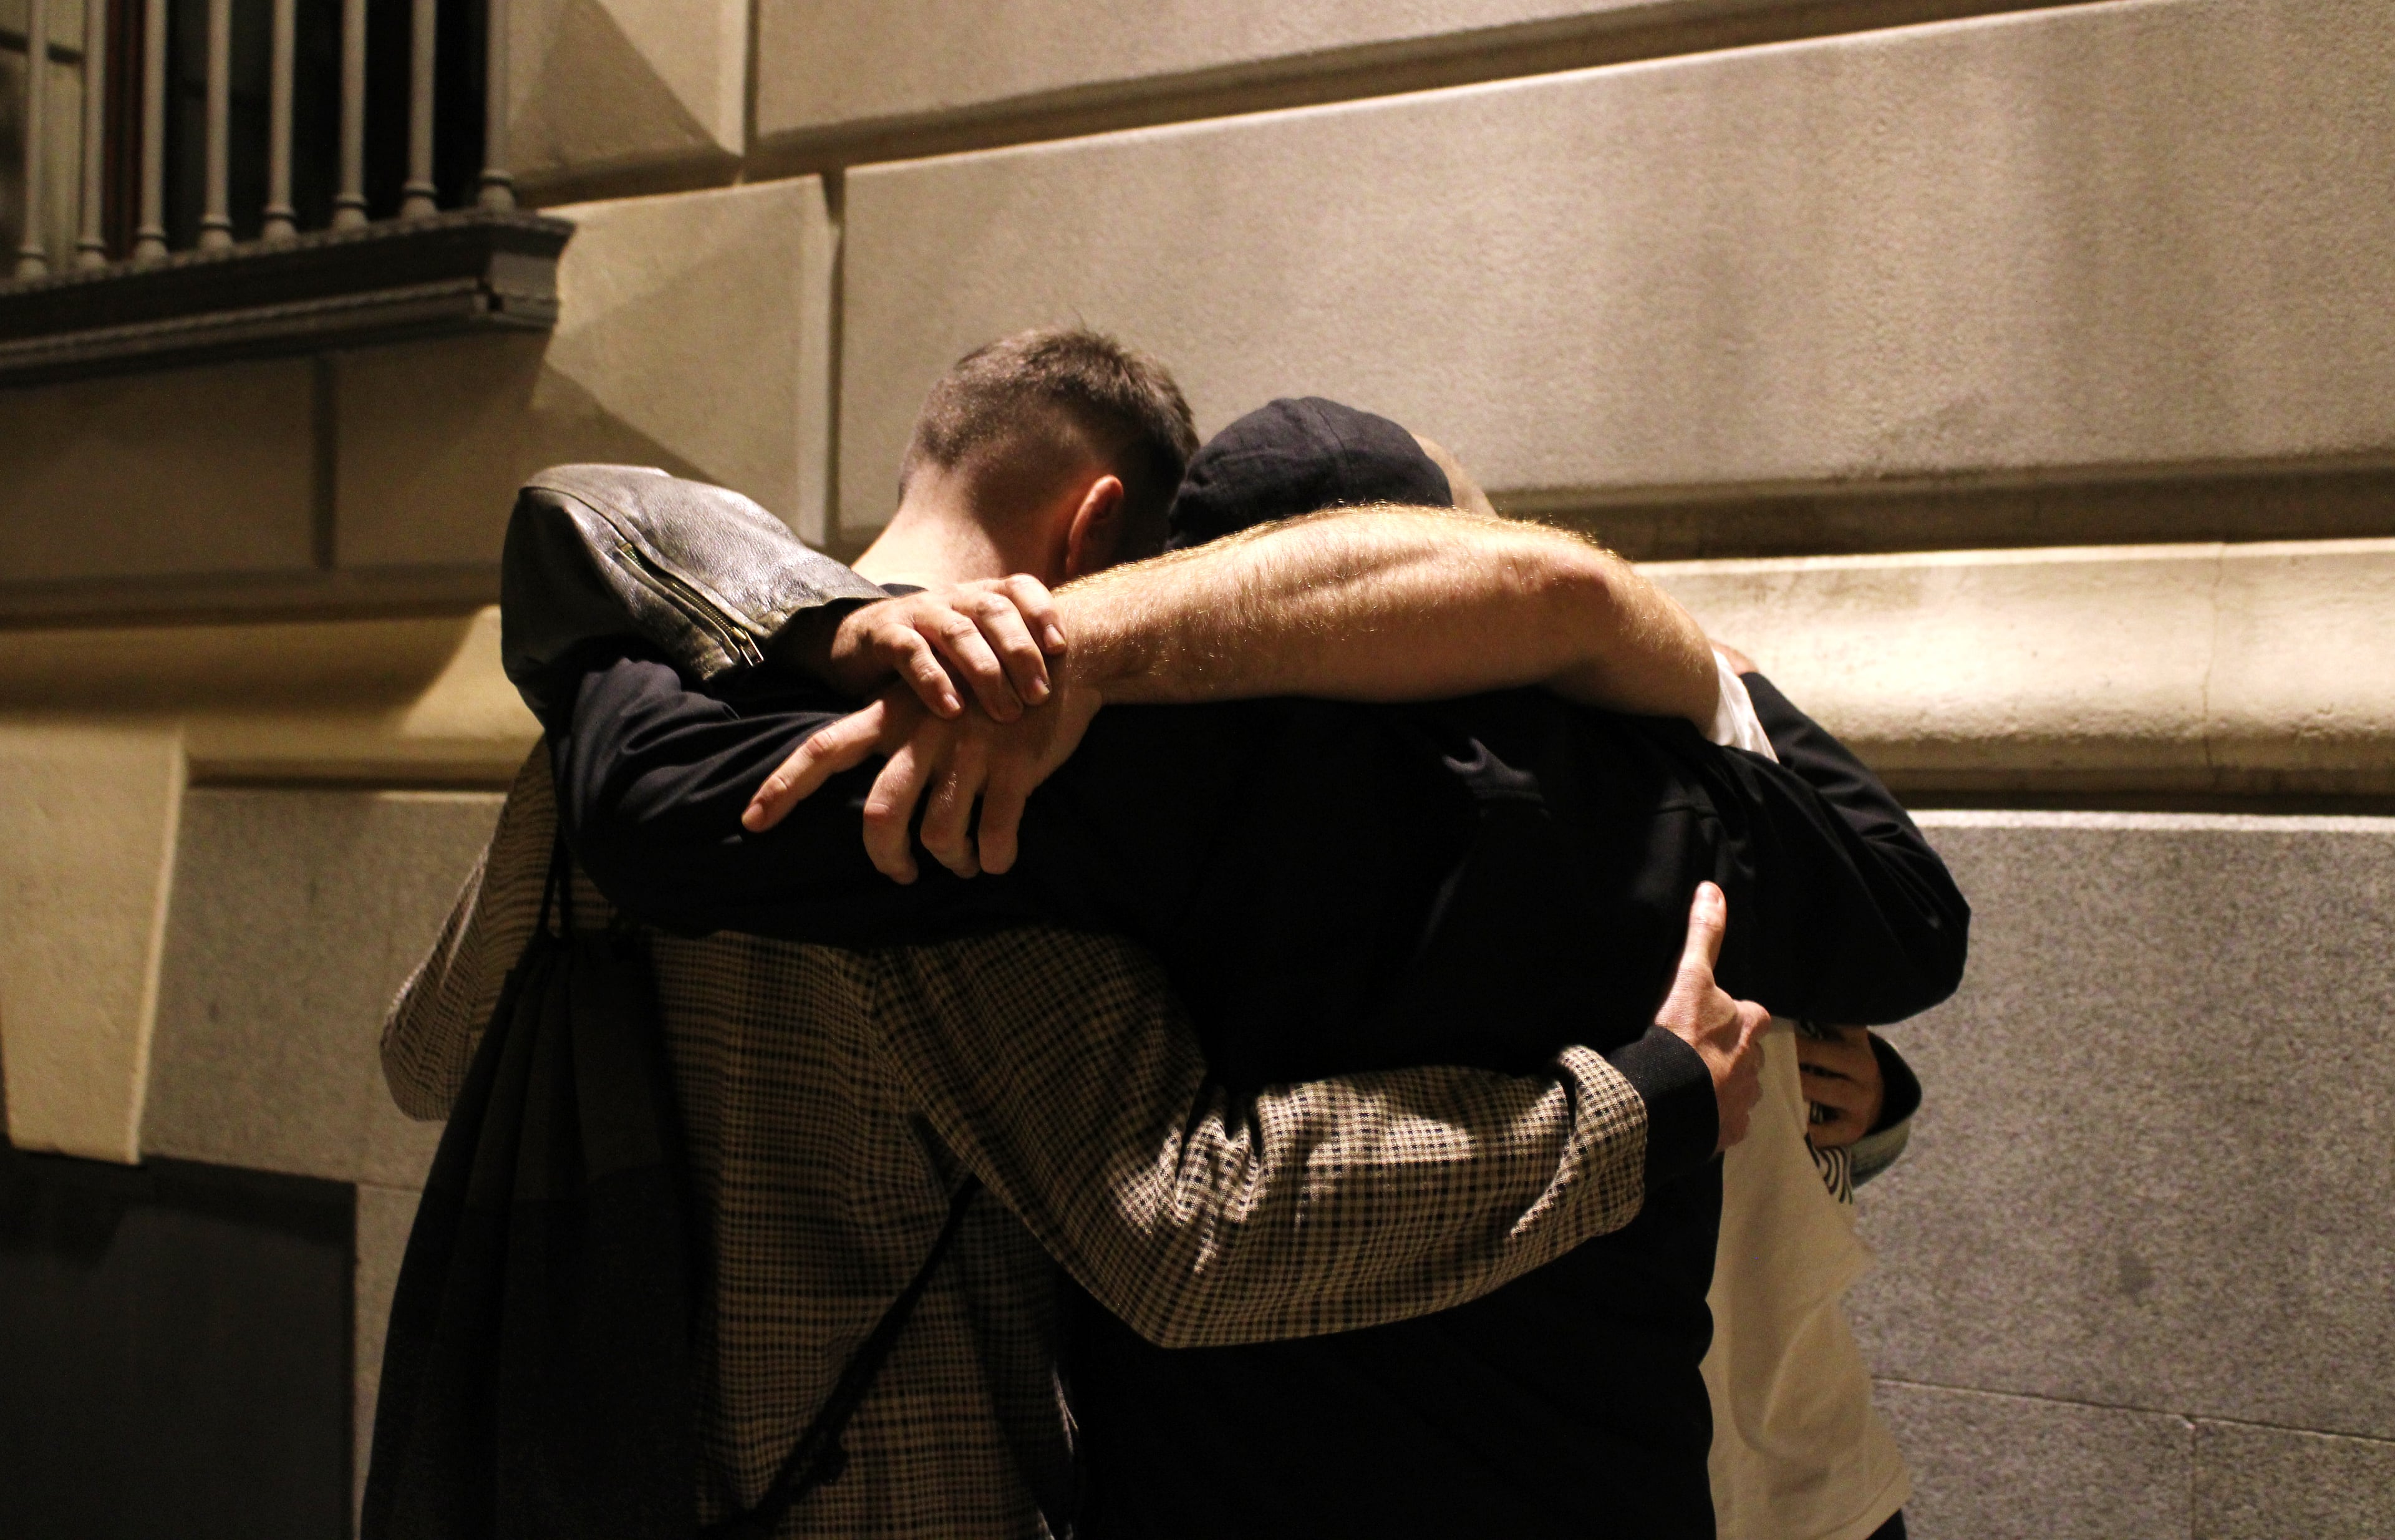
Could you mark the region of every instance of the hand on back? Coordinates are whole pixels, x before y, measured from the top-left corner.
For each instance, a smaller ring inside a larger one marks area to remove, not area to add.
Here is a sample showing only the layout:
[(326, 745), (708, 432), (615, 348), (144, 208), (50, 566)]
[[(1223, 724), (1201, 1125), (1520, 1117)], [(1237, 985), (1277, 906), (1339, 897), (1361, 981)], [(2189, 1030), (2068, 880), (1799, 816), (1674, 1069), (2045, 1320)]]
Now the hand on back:
[(1714, 972), (1727, 923), (1727, 900), (1717, 884), (1700, 883), (1692, 900), (1684, 951), (1674, 981), (1655, 1023), (1688, 1042), (1705, 1062), (1714, 1086), (1720, 1132), (1716, 1150), (1724, 1150), (1744, 1139), (1752, 1114), (1761, 1096), (1760, 1073), (1764, 1036), (1771, 1023), (1768, 1012), (1756, 1002), (1735, 1000), (1715, 984)]

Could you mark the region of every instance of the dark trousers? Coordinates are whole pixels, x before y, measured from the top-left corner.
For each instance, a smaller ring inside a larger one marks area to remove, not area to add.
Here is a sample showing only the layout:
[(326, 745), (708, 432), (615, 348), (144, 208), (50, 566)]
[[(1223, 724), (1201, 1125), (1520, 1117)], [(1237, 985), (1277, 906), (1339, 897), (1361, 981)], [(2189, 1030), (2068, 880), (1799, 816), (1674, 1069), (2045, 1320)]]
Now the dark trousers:
[(1868, 1540), (1907, 1540), (1907, 1533), (1903, 1514), (1900, 1510), (1892, 1516), (1870, 1536)]

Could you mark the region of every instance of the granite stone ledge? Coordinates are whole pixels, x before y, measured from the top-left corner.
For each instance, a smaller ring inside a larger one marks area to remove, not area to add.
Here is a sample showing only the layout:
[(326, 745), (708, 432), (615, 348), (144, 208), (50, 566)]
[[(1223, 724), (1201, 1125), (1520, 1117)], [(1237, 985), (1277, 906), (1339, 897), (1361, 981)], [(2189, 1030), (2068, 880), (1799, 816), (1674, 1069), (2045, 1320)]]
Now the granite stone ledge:
[(1913, 1475), (1913, 1494), (1903, 1511), (1913, 1540), (2184, 1540), (2189, 1533), (2189, 1497), (2194, 1431), (2191, 1423), (2174, 1415), (1882, 1380), (1874, 1399), (1893, 1428)]

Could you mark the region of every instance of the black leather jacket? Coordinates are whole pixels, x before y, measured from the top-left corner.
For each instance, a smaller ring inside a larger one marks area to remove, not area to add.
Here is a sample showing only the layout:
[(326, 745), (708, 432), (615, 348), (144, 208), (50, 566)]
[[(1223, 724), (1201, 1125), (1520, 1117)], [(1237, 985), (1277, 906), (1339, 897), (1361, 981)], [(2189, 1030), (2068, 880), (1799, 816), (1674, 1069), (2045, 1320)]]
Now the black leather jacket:
[(844, 565), (808, 548), (761, 505), (735, 492), (642, 467), (576, 463), (543, 470), (522, 487), (506, 535), (501, 575), (503, 667), (535, 714), (547, 723), (576, 678), (577, 655), (593, 643), (634, 638), (655, 649), (687, 677), (702, 683), (761, 663), (774, 636), (797, 615), (827, 604), (880, 600), (884, 591)]

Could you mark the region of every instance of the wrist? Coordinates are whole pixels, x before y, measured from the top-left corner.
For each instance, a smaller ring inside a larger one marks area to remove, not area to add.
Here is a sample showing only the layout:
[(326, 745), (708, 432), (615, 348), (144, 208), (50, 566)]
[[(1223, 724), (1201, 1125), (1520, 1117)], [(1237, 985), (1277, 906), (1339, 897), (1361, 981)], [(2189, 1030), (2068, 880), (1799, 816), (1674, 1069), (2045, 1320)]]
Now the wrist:
[(1142, 644), (1130, 634), (1130, 627), (1117, 623), (1116, 606), (1094, 602), (1090, 592), (1068, 590), (1056, 596), (1062, 625), (1068, 641), (1063, 657), (1050, 658), (1051, 678), (1059, 698), (1080, 700), (1092, 711), (1103, 705), (1134, 703), (1154, 697), (1141, 693), (1140, 681), (1152, 679), (1158, 670), (1152, 647)]
[(820, 605), (793, 616), (768, 642), (764, 650), (769, 663), (808, 675), (833, 684), (838, 639), (874, 601), (848, 600)]

